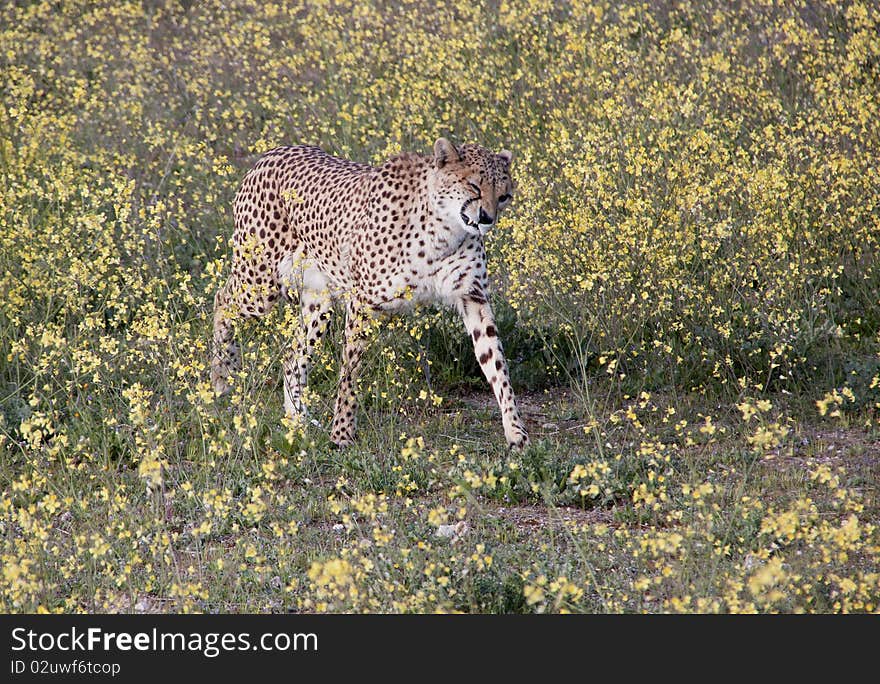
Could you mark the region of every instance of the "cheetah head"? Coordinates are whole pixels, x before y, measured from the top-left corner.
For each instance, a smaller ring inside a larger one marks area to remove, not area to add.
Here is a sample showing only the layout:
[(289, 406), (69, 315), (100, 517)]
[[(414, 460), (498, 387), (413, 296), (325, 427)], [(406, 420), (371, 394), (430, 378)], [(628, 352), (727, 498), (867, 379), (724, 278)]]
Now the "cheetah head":
[(436, 211), (443, 216), (447, 225), (460, 227), (467, 233), (478, 237), (483, 236), (495, 225), (499, 215), (512, 201), (513, 184), (510, 174), (511, 153), (506, 150), (496, 153), (477, 145), (465, 145), (457, 148), (445, 138), (439, 138), (434, 145), (434, 166), (429, 178), (429, 190)]

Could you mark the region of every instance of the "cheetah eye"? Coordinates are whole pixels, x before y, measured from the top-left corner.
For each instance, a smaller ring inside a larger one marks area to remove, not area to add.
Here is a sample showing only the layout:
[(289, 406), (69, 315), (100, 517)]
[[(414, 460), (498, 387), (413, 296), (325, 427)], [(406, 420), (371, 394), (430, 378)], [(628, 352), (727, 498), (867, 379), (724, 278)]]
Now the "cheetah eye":
[(481, 191), (480, 187), (476, 184), (472, 182), (468, 182), (468, 184), (476, 193), (478, 198), (479, 197), (481, 196)]
[(507, 193), (505, 193), (498, 197), (498, 200), (499, 204), (507, 203), (507, 202), (511, 200), (511, 195)]

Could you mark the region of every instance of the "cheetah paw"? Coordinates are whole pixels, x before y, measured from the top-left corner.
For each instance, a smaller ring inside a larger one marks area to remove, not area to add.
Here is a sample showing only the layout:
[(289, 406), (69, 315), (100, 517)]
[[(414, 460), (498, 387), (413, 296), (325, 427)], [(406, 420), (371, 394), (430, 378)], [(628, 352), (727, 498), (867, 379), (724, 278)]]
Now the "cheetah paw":
[(513, 451), (521, 451), (529, 447), (531, 443), (527, 433), (522, 433), (512, 439), (508, 439), (508, 448)]

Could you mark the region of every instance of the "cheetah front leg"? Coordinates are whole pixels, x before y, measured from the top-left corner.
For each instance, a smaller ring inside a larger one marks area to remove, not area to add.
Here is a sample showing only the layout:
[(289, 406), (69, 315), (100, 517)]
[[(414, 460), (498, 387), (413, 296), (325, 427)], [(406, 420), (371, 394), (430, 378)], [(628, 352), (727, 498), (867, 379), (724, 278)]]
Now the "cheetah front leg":
[(283, 365), (284, 387), (284, 403), (286, 415), (291, 418), (308, 415), (302, 399), (303, 392), (307, 385), (309, 371), (311, 367), (311, 358), (316, 346), (326, 330), (332, 314), (332, 298), (325, 292), (318, 292), (303, 290), (301, 296), (301, 312), (304, 328), (304, 334), (297, 345), (286, 358)]
[(473, 341), (475, 354), (485, 376), (492, 388), (501, 412), (505, 436), (509, 447), (520, 448), (527, 446), (530, 441), (525, 427), (520, 417), (509, 375), (509, 369), (497, 331), (494, 316), (489, 303), (487, 294), (481, 288), (475, 288), (457, 302), (457, 307), (463, 319), (465, 326)]
[(331, 433), (331, 441), (338, 446), (345, 446), (353, 444), (356, 426), (356, 415), (358, 403), (356, 393), (356, 386), (362, 363), (363, 355), (367, 346), (367, 318), (363, 308), (353, 301), (349, 301), (346, 307), (345, 344), (342, 357), (338, 390)]

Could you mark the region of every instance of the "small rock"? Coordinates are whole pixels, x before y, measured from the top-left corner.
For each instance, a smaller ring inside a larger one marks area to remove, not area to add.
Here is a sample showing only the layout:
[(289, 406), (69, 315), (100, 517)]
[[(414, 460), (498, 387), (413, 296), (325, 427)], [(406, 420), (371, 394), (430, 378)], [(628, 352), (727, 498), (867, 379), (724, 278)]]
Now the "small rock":
[(449, 538), (454, 542), (461, 538), (469, 530), (466, 521), (459, 521), (459, 523), (440, 525), (434, 535), (441, 538)]
[(134, 605), (134, 612), (142, 614), (152, 612), (153, 607), (151, 602), (149, 598), (145, 596), (140, 598)]

